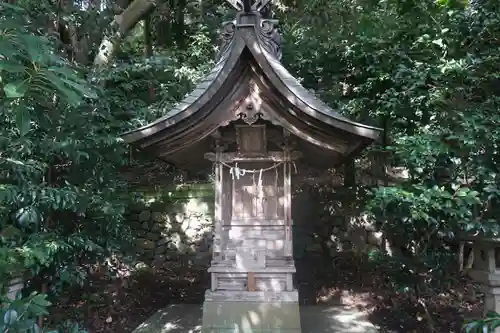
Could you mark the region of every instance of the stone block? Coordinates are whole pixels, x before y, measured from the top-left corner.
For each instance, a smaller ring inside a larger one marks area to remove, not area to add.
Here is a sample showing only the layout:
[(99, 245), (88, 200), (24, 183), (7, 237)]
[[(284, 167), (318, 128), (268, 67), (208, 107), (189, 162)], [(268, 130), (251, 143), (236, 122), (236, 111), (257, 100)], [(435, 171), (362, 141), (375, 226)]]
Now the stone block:
[(167, 250), (166, 246), (162, 245), (164, 246), (157, 246), (155, 250), (155, 254), (162, 254), (166, 253)]
[(169, 240), (167, 238), (163, 237), (159, 239), (157, 243), (158, 247), (159, 246), (165, 245), (169, 243)]
[(186, 216), (185, 214), (181, 213), (177, 213), (175, 216), (175, 220), (177, 223), (181, 223), (185, 220)]
[(160, 231), (164, 229), (166, 227), (160, 223), (154, 223), (150, 230), (156, 232), (156, 231)]
[(223, 302), (205, 301), (203, 306), (202, 333), (217, 333), (221, 332), (244, 333), (263, 333), (278, 332), (301, 333), (300, 313), (298, 303), (282, 303), (278, 302), (274, 303), (260, 302)]
[(144, 222), (149, 221), (151, 216), (151, 212), (148, 210), (143, 210), (139, 215), (139, 219), (137, 219), (141, 222)]
[(160, 212), (153, 212), (151, 215), (151, 220), (153, 220), (155, 222), (161, 222), (165, 220), (164, 215), (164, 213)]
[(158, 233), (153, 232), (149, 232), (148, 234), (147, 232), (146, 238), (150, 240), (156, 241), (160, 239), (161, 237), (162, 236)]
[(145, 250), (153, 250), (156, 246), (155, 242), (152, 241), (148, 239), (138, 239), (137, 241), (137, 245), (141, 248)]
[(154, 258), (155, 264), (157, 264), (161, 265), (165, 264), (166, 259), (165, 255), (159, 254), (155, 255)]
[(383, 236), (382, 232), (369, 232), (368, 235), (367, 239), (367, 243), (372, 245), (381, 246), (383, 241)]
[(136, 220), (131, 220), (132, 222), (130, 224), (131, 228), (136, 229), (141, 229), (142, 227), (142, 223), (138, 221), (138, 219)]
[(169, 247), (172, 248), (174, 248), (181, 252), (183, 252), (189, 249), (189, 247), (186, 243), (182, 236), (178, 233), (173, 233), (171, 236), (171, 243), (169, 243)]
[[(487, 286), (483, 286), (484, 296), (485, 294), (484, 303), (484, 309), (483, 311), (485, 316), (488, 312), (493, 311), (499, 313), (500, 313), (500, 288), (496, 287)], [(496, 328), (492, 333), (500, 333), (500, 328)]]

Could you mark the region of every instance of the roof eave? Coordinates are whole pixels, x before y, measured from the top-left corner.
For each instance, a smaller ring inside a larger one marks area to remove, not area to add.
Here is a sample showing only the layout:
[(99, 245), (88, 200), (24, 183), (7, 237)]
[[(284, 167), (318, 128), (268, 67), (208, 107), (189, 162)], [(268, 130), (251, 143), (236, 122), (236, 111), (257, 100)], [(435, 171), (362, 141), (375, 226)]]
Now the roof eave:
[[(275, 57), (264, 49), (259, 42), (254, 33), (248, 34), (244, 34), (245, 44), (251, 52), (255, 60), (266, 75), (275, 88), (279, 90), (283, 97), (303, 112), (338, 129), (340, 129), (360, 137), (375, 141), (383, 130), (379, 128), (355, 122), (334, 113), (326, 104), (315, 97), (303, 87), (298, 82), (284, 67)], [(316, 107), (311, 105), (306, 100), (316, 100), (321, 107)], [(296, 81), (293, 88), (288, 81)], [(302, 96), (297, 95), (297, 90), (302, 90)]]
[[(205, 88), (198, 96), (193, 96), (199, 88), (199, 86), (184, 98), (173, 110), (178, 109), (172, 114), (172, 110), (164, 116), (148, 124), (141, 127), (122, 134), (121, 137), (126, 143), (136, 145), (146, 138), (159, 135), (163, 132), (167, 131), (178, 124), (183, 120), (202, 109), (205, 104), (209, 102), (212, 97), (218, 93), (219, 89), (223, 86), (227, 79), (231, 74), (245, 46), (241, 39), (234, 38), (230, 46), (214, 68), (205, 78), (202, 83), (213, 74), (215, 77), (211, 79), (212, 83)], [(186, 102), (192, 98), (191, 104)]]

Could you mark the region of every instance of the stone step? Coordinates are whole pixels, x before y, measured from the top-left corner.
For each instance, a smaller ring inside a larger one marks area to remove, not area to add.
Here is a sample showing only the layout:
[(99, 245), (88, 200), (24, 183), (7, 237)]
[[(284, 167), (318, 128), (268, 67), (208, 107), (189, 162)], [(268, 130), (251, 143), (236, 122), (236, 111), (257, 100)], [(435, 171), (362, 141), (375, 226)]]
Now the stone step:
[(299, 303), (261, 302), (219, 302), (205, 301), (203, 308), (202, 333), (217, 333), (222, 332), (245, 333), (284, 332), (295, 333), (301, 333), (301, 328), (299, 307)]
[[(300, 311), (301, 333), (377, 333), (378, 329), (366, 319), (366, 315), (355, 309), (350, 309), (342, 306), (322, 305), (300, 305)], [(134, 330), (132, 333), (200, 333), (202, 329), (203, 306), (199, 304), (174, 304), (160, 310)], [(255, 331), (250, 333), (267, 333), (276, 332), (299, 333), (296, 331), (272, 331), (261, 329), (261, 331)], [(234, 332), (234, 324), (233, 328), (213, 332), (221, 333)]]
[(290, 291), (282, 291), (278, 292), (268, 291), (233, 291), (217, 290), (215, 291), (207, 290), (205, 294), (205, 301), (216, 302), (257, 302), (272, 303), (276, 302), (287, 303), (294, 303), (298, 302), (298, 290)]

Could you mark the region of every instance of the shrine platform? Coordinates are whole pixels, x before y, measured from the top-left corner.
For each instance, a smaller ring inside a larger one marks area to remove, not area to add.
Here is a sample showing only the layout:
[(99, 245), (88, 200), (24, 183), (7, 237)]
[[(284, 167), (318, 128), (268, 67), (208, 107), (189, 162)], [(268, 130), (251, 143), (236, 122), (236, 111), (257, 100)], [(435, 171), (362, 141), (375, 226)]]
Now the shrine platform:
[[(302, 333), (378, 333), (378, 329), (368, 321), (363, 313), (357, 310), (340, 306), (320, 305), (304, 305), (300, 307), (302, 329)], [(171, 305), (164, 309), (160, 310), (137, 328), (131, 333), (197, 333), (201, 332), (202, 318), (202, 305), (195, 305), (183, 304), (181, 305)], [(220, 333), (231, 333), (240, 331), (231, 330)], [(245, 331), (241, 333), (253, 333)]]

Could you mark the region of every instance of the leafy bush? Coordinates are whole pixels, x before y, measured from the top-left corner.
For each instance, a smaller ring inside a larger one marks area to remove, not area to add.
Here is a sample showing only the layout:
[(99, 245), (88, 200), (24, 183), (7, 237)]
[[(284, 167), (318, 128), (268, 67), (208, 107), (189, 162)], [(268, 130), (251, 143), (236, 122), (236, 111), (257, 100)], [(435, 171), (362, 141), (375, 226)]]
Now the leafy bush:
[[(56, 54), (53, 42), (33, 26), (27, 11), (3, 2), (0, 6), (0, 223), (0, 286), (3, 290), (11, 278), (21, 276), (30, 278), (31, 288), (39, 289), (41, 284), (47, 284), (53, 292), (66, 283), (84, 283), (88, 265), (101, 261), (113, 252), (120, 251), (131, 242), (129, 229), (122, 223), (126, 202), (122, 195), (126, 185), (119, 177), (119, 167), (126, 162), (126, 149), (117, 135), (125, 126), (115, 118), (101, 89), (88, 84), (85, 78), (86, 71)], [(40, 294), (12, 302), (5, 315), (5, 324), (22, 329), (30, 325), (32, 316), (40, 314), (48, 304)]]
[(484, 319), (470, 321), (464, 325), (463, 330), (467, 333), (494, 333), (496, 328), (500, 328), (500, 314), (493, 312), (488, 312)]
[[(39, 333), (43, 331), (38, 325), (36, 317), (49, 314), (48, 313), (46, 308), (52, 304), (46, 299), (46, 295), (42, 294), (33, 293), (29, 296), (23, 298), (21, 292), (17, 296), (16, 300), (10, 300), (6, 298), (2, 299), (2, 303), (4, 306), (0, 312), (0, 318), (2, 319), (2, 323), (0, 326), (0, 332), (5, 333)], [(86, 331), (81, 329), (79, 325), (70, 321), (66, 321), (58, 327), (54, 329), (44, 329), (43, 332), (48, 333), (86, 333)]]

